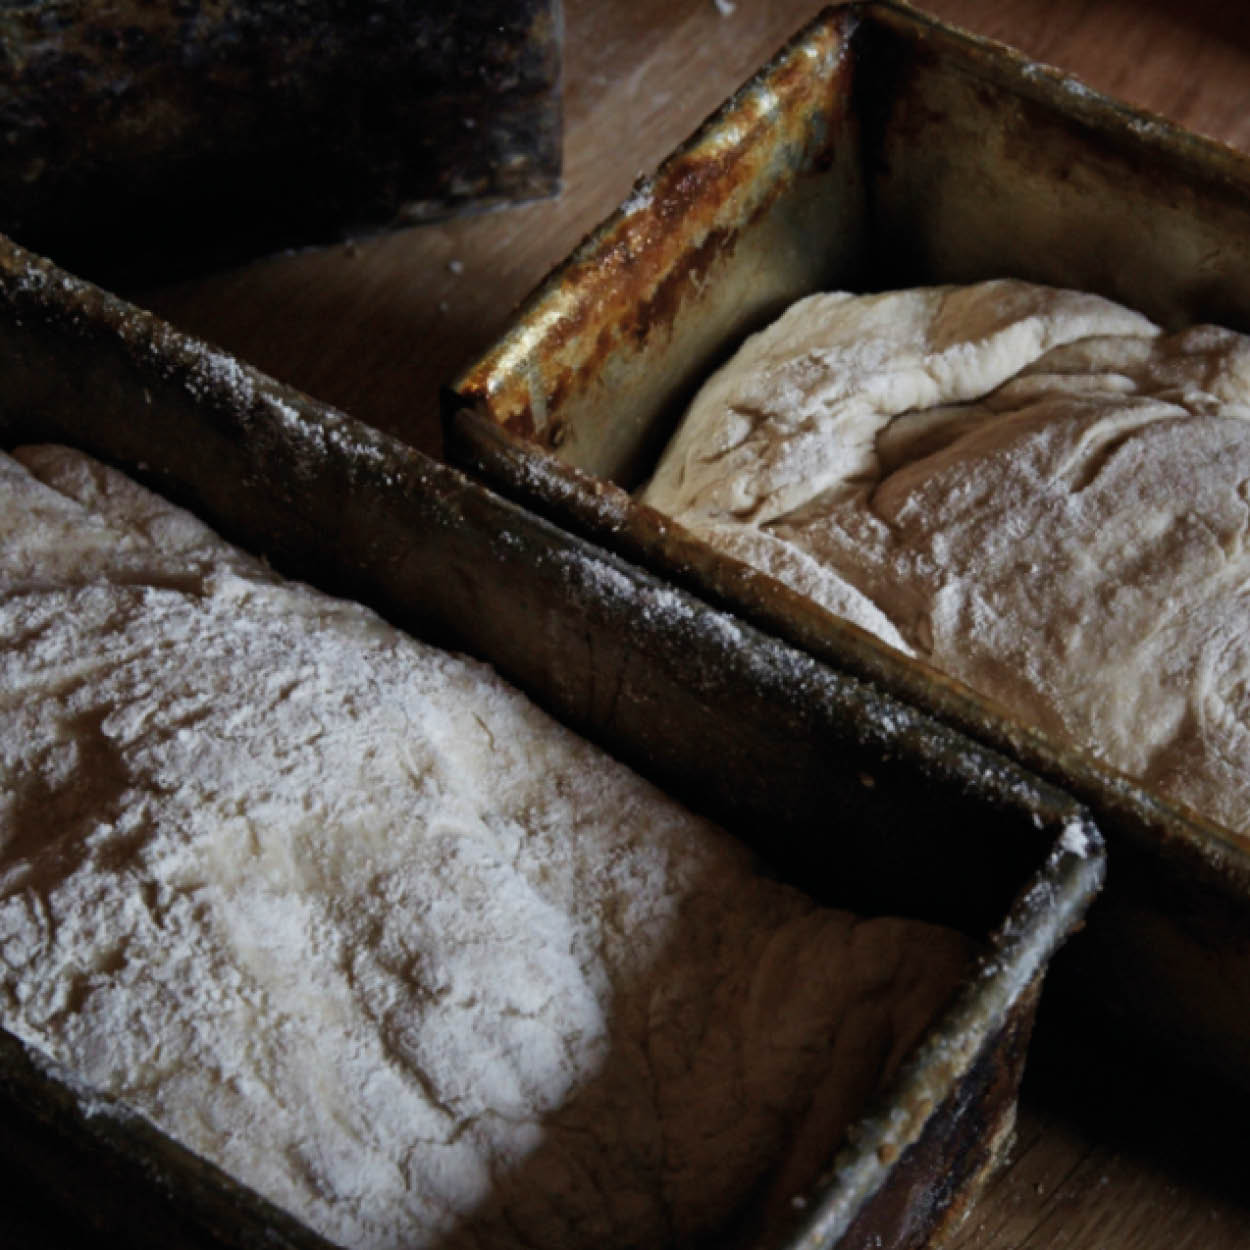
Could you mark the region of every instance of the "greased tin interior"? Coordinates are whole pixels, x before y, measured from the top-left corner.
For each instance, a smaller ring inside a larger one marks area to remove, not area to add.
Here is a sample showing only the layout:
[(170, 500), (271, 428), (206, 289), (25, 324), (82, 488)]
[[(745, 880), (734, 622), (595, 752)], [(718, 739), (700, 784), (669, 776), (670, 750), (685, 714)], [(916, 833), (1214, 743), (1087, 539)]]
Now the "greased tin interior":
[(1093, 810), (1110, 844), (1114, 873), (1080, 949), (1056, 984), (1125, 1046), (1250, 1087), (1250, 850), (1236, 835), (1015, 720), (995, 705), (684, 533), (624, 493), (643, 479), (699, 383), (750, 333), (799, 296), (821, 289), (871, 290), (1007, 276), (1091, 290), (1139, 308), (1167, 328), (1204, 320), (1250, 329), (1250, 159), (1097, 95), (1074, 80), (996, 44), (959, 32), (900, 3), (849, 4), (823, 13), (674, 154), (537, 290), (496, 345), (463, 372), (445, 397), (450, 458), (544, 514), (1005, 753), (1074, 793)]
[[(985, 953), (889, 1088), (881, 1091), (813, 1192), (799, 1196), (790, 1223), (759, 1230), (755, 1247), (917, 1247), (958, 1221), (1006, 1143), (1036, 1000), (1050, 955), (1080, 921), (1103, 876), (1102, 839), (1082, 807), (997, 754), (937, 726), (930, 718), (499, 498), (474, 481), (176, 331), (166, 324), (5, 241), (0, 243), (0, 432), (5, 447), (34, 440), (66, 442), (121, 466), (290, 573), (366, 601), (426, 638), (480, 655), (568, 723), (760, 847), (778, 870), (828, 902), (912, 914), (957, 925), (983, 940)], [(68, 1220), (79, 1235), (115, 1233), (130, 1246), (321, 1247), (319, 1237), (95, 1092), (83, 1089), (51, 1060), (0, 1030), (0, 1161), (28, 1193), (41, 1195), (51, 1228)]]

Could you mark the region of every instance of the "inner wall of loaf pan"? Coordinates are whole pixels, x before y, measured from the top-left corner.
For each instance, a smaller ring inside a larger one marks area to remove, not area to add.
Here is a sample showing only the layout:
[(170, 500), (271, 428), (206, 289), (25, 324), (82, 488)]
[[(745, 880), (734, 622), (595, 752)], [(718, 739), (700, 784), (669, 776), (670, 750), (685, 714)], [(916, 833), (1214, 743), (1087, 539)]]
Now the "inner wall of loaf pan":
[(644, 480), (700, 383), (751, 333), (803, 294), (830, 289), (872, 290), (1008, 276), (1094, 291), (1139, 309), (1169, 329), (1203, 320), (1250, 330), (1250, 177), (1243, 157), (1100, 97), (1074, 81), (1012, 52), (887, 3), (830, 11), (813, 23), (671, 158), (533, 295), (509, 333), (454, 384), (460, 399), (572, 467), (631, 489)]
[(1138, 309), (1169, 330), (1204, 321), (1250, 331), (1250, 181), (1244, 156), (1097, 95), (1078, 81), (1007, 49), (887, 9), (861, 28), (858, 58), (872, 69), (856, 76), (856, 111), (864, 128), (863, 148), (873, 203), (873, 288), (978, 280), (1006, 276), (1093, 291)]
[(859, 125), (850, 106), (853, 68), (849, 39), (858, 19), (842, 10), (819, 22), (721, 110), (715, 121), (665, 163), (531, 298), (512, 330), (456, 384), (461, 397), (478, 396), (500, 423), (593, 475), (633, 485), (649, 467), (699, 383), (745, 333), (762, 326), (813, 285), (843, 285), (864, 277), (868, 204), (860, 174)]

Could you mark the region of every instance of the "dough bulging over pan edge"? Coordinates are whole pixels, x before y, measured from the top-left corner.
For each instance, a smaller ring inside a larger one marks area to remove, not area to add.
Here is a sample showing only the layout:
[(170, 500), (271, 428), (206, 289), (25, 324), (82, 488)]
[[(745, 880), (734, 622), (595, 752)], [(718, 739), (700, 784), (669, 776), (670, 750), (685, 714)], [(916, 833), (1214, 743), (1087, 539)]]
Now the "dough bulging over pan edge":
[(967, 941), (930, 925), (833, 913), (760, 874), (747, 851), (539, 712), (483, 665), (434, 649), (394, 630), (366, 609), (288, 582), (126, 478), (75, 453), (44, 446), (0, 460), (0, 604), (5, 708), (0, 746), (0, 1022), (333, 1239), (350, 1247), (618, 1246), (683, 1242), (726, 1221), (746, 1194), (789, 1195), (826, 1162), (847, 1121), (912, 1045), (966, 967)]
[(743, 348), (699, 393), (641, 497), (700, 537), (771, 575), (910, 655), (920, 657), (1041, 728), (1246, 836), (1250, 828), (1250, 339), (1210, 325), (1166, 335), (1141, 315), (1092, 294), (1002, 280), (859, 296), (836, 292), (802, 299)]

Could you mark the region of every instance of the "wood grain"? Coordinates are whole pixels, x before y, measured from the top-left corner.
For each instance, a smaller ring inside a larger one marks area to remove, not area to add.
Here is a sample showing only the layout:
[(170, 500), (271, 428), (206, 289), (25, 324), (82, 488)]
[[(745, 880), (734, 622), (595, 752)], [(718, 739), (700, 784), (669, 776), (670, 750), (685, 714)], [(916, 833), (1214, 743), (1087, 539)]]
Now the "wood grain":
[[(277, 258), (180, 286), (143, 293), (141, 300), (170, 318), (292, 383), (437, 453), (436, 388), (500, 332), (516, 302), (625, 196), (637, 175), (651, 168), (815, 11), (811, 3), (739, 0), (719, 7), (710, 0), (569, 0), (567, 10), (565, 189), (557, 200), (382, 237), (352, 247)], [(1225, 1126), (1245, 1121), (1245, 1112), (1195, 1090), (1173, 1090), (1168, 1073), (1146, 1072), (1110, 1091), (1084, 1075), (1078, 1050), (1043, 1040), (1027, 1080), (1018, 1138), (1010, 1163), (951, 1244), (959, 1250), (1183, 1250), (1227, 1250), (1250, 1245), (1250, 1193)], [(1250, 150), (1250, 30), (1242, 4), (1223, 0), (931, 0), (930, 12), (1074, 73), (1091, 85), (1232, 145)]]

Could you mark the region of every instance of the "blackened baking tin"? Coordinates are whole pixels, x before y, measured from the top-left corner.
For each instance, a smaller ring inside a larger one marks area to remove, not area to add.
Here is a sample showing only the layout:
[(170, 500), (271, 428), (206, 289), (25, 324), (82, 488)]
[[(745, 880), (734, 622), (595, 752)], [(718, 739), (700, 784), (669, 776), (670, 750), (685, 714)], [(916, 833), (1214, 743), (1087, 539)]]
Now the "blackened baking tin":
[(0, 6), (0, 230), (73, 270), (114, 284), (152, 282), (277, 250), (324, 243), (496, 204), (553, 194), (561, 173), (562, 10), (559, 0), (480, 0), (469, 6), (418, 0), (332, 0), (154, 3), (143, 0), (26, 0)]
[[(778, 870), (828, 902), (949, 922), (980, 939), (984, 954), (889, 1088), (881, 1090), (814, 1191), (796, 1196), (790, 1223), (762, 1228), (753, 1246), (916, 1248), (959, 1221), (1007, 1142), (1034, 1009), (1051, 954), (1080, 921), (1103, 876), (1102, 840), (1083, 808), (1065, 795), (910, 707), (524, 511), (459, 473), (286, 387), (9, 243), (0, 241), (0, 434), (4, 447), (34, 440), (66, 442), (121, 466), (289, 572), (368, 602), (413, 632), (484, 657), (557, 715), (759, 847)], [(88, 1089), (36, 1051), (0, 1030), (0, 1167), (35, 1203), (48, 1239), (114, 1234), (130, 1247), (321, 1247), (325, 1242), (251, 1192)]]
[(1250, 331), (1250, 159), (1113, 101), (1000, 45), (957, 31), (900, 3), (849, 4), (823, 13), (674, 154), (534, 293), (500, 341), (461, 374), (447, 395), (447, 447), (451, 459), (547, 516), (1011, 756), (1073, 793), (1094, 812), (1107, 837), (1114, 871), (1079, 952), (1055, 986), (1074, 995), (1074, 1024), (1095, 1017), (1115, 1045), (1250, 1086), (1250, 853), (1246, 841), (1018, 722), (955, 682), (897, 653), (770, 579), (710, 549), (624, 493), (643, 479), (699, 383), (743, 340), (797, 297), (821, 289), (873, 290), (1008, 276), (1094, 291), (1139, 309), (1166, 328), (1207, 320)]

